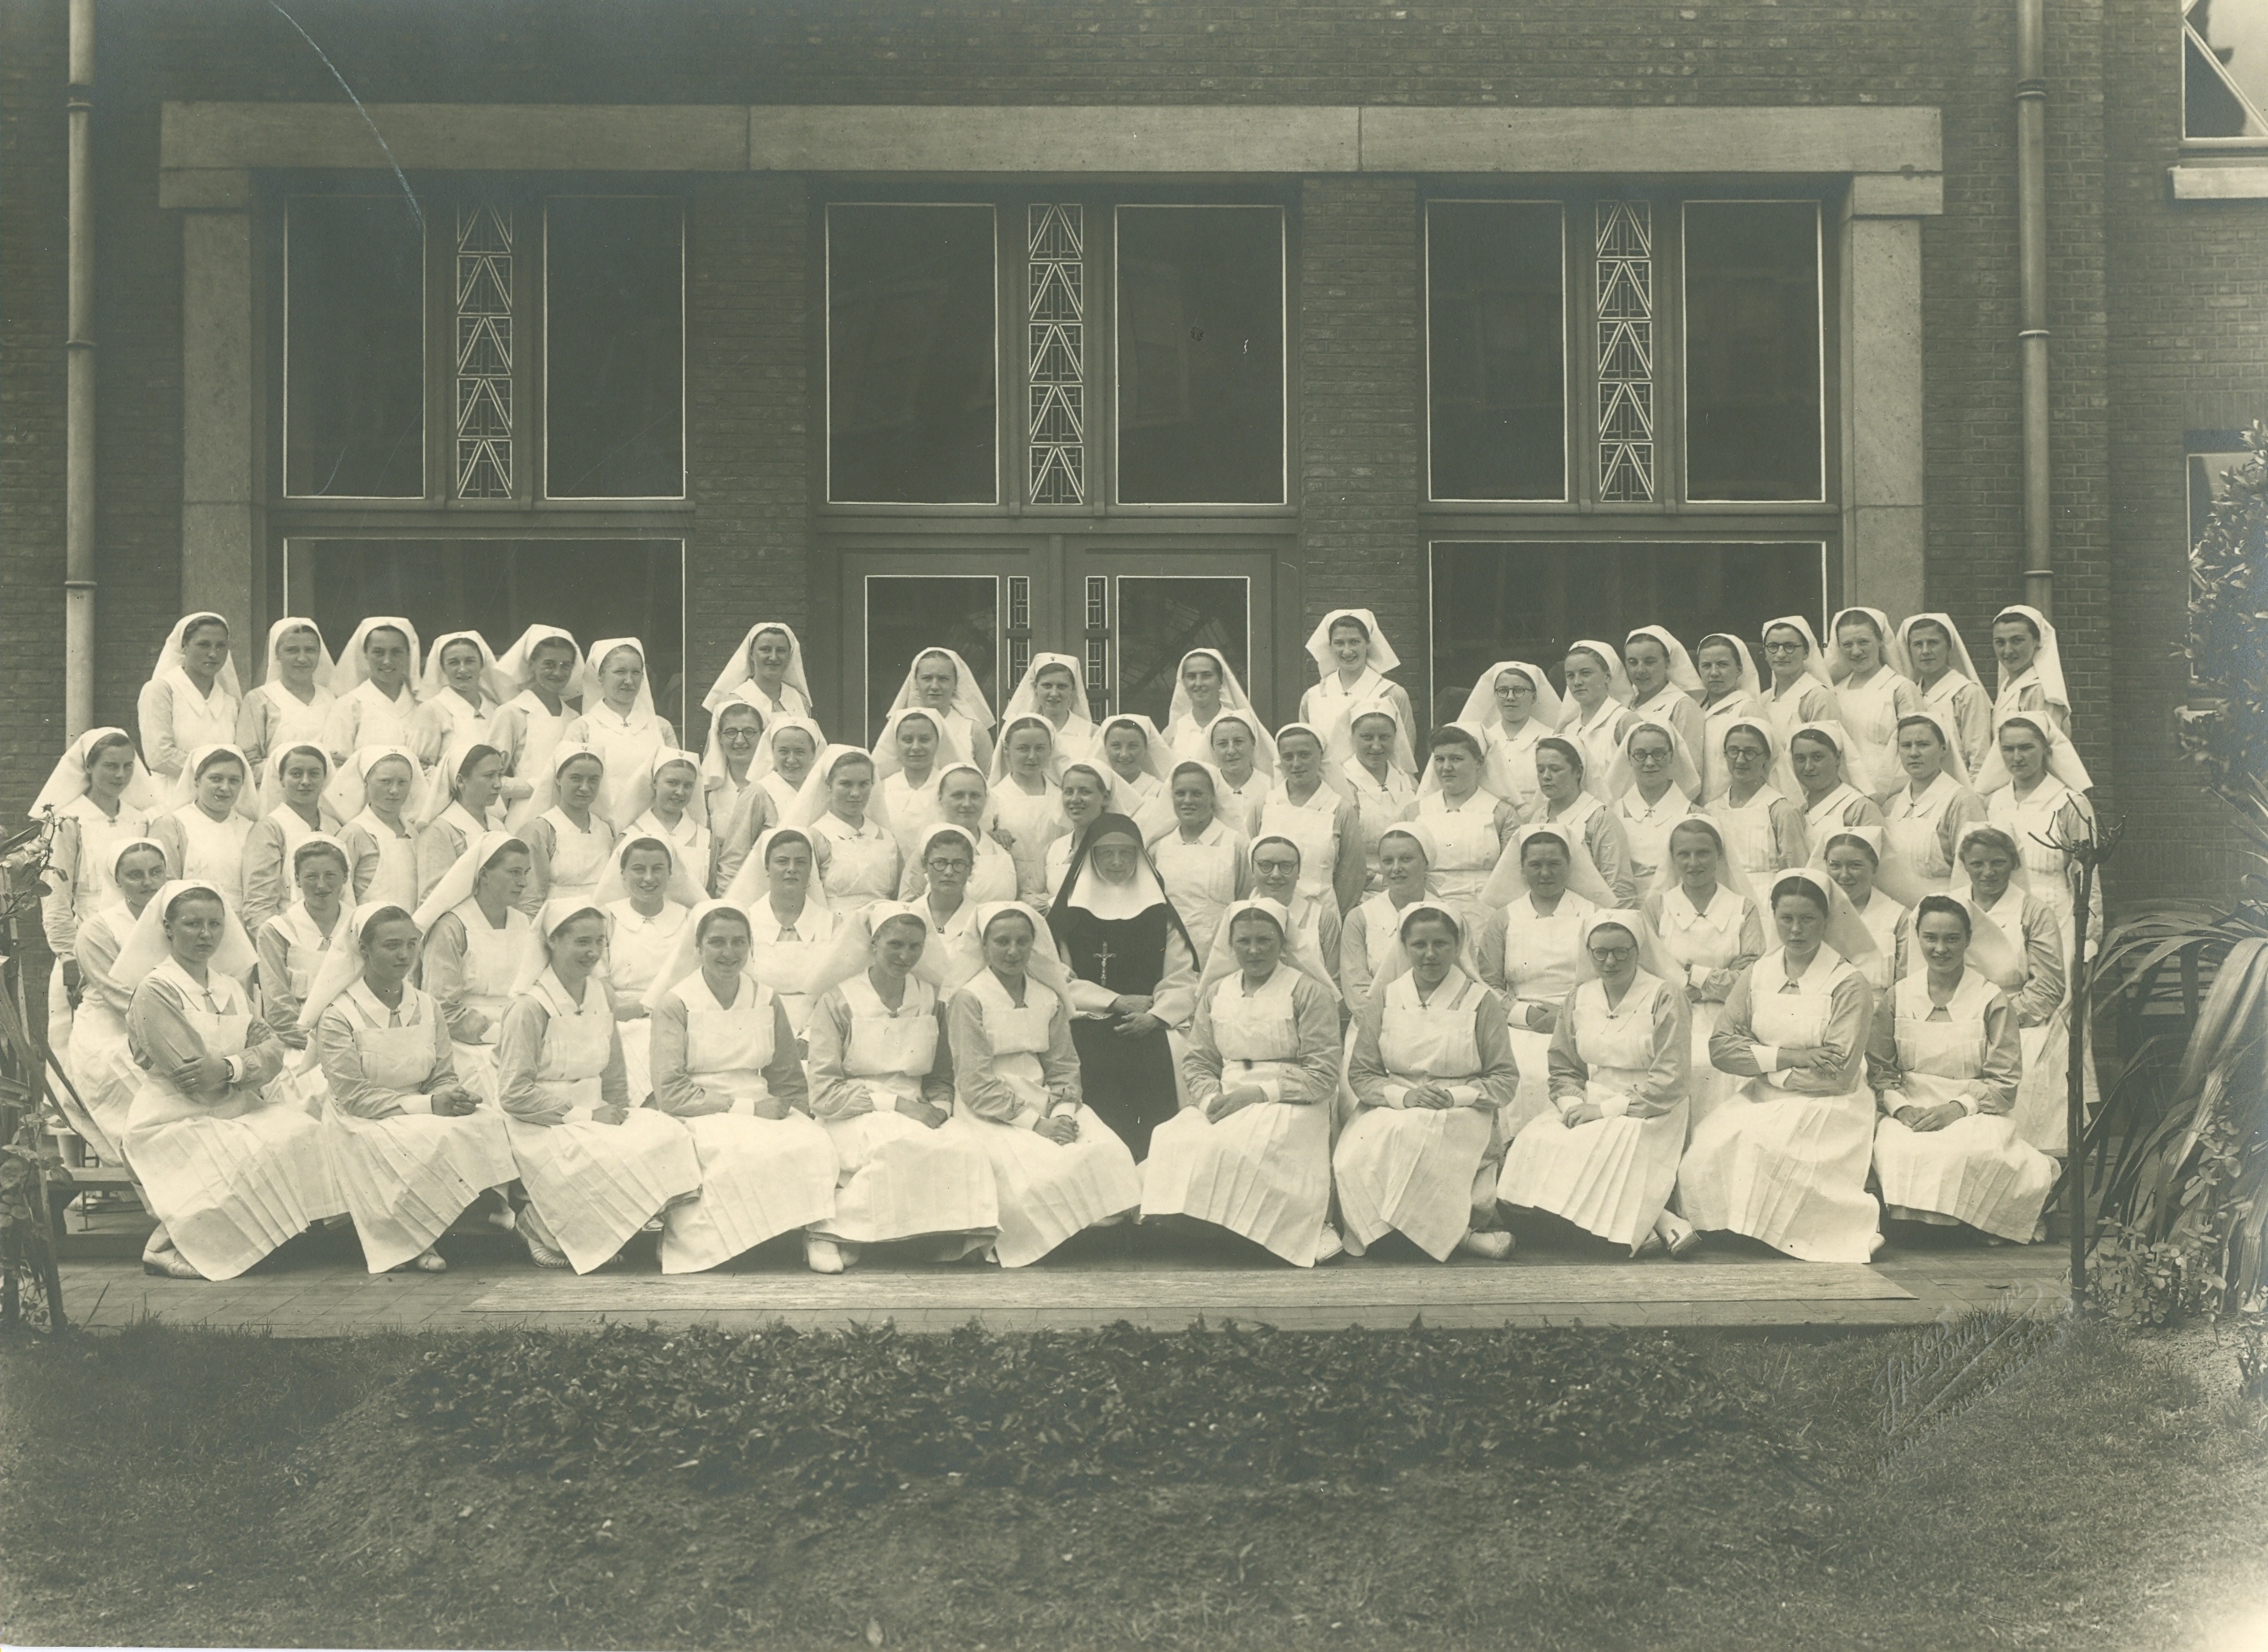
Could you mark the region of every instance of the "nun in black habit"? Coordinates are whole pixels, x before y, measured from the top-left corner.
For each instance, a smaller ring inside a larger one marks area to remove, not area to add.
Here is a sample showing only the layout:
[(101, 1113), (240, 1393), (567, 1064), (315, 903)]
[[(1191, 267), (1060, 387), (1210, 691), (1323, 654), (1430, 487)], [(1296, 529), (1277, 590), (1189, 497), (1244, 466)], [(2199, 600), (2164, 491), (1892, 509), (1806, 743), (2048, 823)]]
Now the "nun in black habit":
[(1146, 1157), (1152, 1129), (1173, 1118), (1179, 1107), (1174, 1036), (1187, 1028), (1193, 1014), (1200, 955), (1159, 879), (1135, 821), (1113, 812), (1092, 822), (1071, 862), (1047, 918), (1063, 962), (1071, 970), (1072, 1036), (1079, 1057), (1086, 1103), (1117, 1132), (1138, 1161)]

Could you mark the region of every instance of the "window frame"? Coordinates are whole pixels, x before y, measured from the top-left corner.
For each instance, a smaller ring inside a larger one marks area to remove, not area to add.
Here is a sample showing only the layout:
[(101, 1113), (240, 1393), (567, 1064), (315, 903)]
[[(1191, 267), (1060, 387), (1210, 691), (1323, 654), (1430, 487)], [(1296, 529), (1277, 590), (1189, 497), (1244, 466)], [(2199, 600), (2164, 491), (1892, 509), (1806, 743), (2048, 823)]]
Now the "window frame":
[[(540, 253), (536, 273), (540, 286), (538, 336), (544, 355), (534, 366), (542, 397), (537, 438), (545, 503), (576, 505), (683, 503), (689, 498), (692, 440), (690, 379), (689, 201), (685, 191), (570, 188), (547, 188), (534, 198), (541, 216)], [(634, 495), (554, 494), (550, 490), (550, 409), (549, 405), (551, 287), (550, 238), (552, 205), (556, 200), (672, 200), (677, 204), (678, 245), (679, 486), (674, 494)], [(516, 217), (513, 233), (515, 261), (519, 255), (521, 231)], [(515, 397), (519, 396), (519, 345), (515, 338)], [(520, 319), (515, 308), (515, 331)]]
[[(2189, 134), (2187, 100), (2187, 58), (2192, 41), (2211, 58), (2211, 46), (2194, 29), (2189, 19), (2195, 0), (2183, 0), (2176, 22), (2180, 48), (2174, 54), (2175, 103), (2177, 112), (2176, 136), (2182, 151), (2200, 154), (2236, 155), (2268, 153), (2268, 131), (2250, 136), (2193, 136)], [(2232, 92), (2259, 118), (2268, 123), (2268, 110), (2231, 81)]]
[(276, 439), (272, 461), (276, 496), (293, 505), (328, 501), (386, 507), (421, 504), (433, 494), (433, 434), (435, 363), (431, 330), (433, 313), (432, 230), (424, 217), (425, 203), (419, 200), (420, 431), (419, 453), (421, 490), (416, 494), (294, 494), (290, 492), (291, 306), (291, 207), (295, 201), (312, 199), (391, 199), (401, 193), (398, 185), (394, 189), (287, 189), (278, 192), (275, 284)]
[[(1829, 399), (1828, 364), (1831, 343), (1829, 326), (1825, 208), (1816, 196), (1705, 195), (1683, 195), (1677, 199), (1677, 467), (1682, 504), (1687, 506), (1827, 505), (1831, 497), (1829, 433), (1832, 406)], [(1690, 431), (1688, 223), (1690, 208), (1696, 205), (1811, 205), (1814, 209), (1814, 272), (1817, 368), (1820, 493), (1809, 498), (1773, 500), (1732, 498), (1693, 498), (1690, 471)]]
[[(1578, 461), (1574, 436), (1578, 389), (1576, 363), (1577, 267), (1569, 229), (1571, 205), (1565, 195), (1528, 196), (1427, 194), (1421, 203), (1419, 222), (1424, 437), (1424, 505), (1498, 506), (1565, 505), (1575, 504), (1583, 490), (1578, 482)], [(1562, 488), (1558, 498), (1504, 500), (1434, 494), (1433, 446), (1435, 417), (1432, 370), (1433, 357), (1432, 209), (1436, 205), (1554, 206), (1558, 211), (1561, 291), (1562, 404)]]

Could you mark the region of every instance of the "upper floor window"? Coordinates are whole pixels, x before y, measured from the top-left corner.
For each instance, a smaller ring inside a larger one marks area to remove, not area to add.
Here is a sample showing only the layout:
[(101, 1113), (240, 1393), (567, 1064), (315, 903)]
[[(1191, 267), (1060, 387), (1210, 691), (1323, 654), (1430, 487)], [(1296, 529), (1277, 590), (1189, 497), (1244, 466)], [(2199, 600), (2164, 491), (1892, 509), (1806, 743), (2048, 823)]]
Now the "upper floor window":
[(526, 505), (549, 499), (676, 499), (685, 497), (683, 207), (674, 195), (534, 195), (497, 191), (291, 195), (281, 216), (282, 311), (279, 415), (283, 492), (287, 498), (385, 498), (448, 506), (471, 502)]
[(2268, 0), (2186, 0), (2183, 11), (2183, 137), (2190, 140), (2248, 140), (2268, 143)]
[(975, 203), (834, 203), (825, 210), (827, 500), (831, 504), (1058, 507), (1282, 505), (1287, 499), (1286, 212), (1278, 205), (1049, 198)]
[(1436, 501), (1564, 502), (1660, 509), (1683, 504), (1822, 503), (1827, 498), (1822, 219), (1817, 200), (1674, 200), (1636, 191), (1580, 195), (1557, 202), (1433, 200), (1426, 212), (1429, 496)]

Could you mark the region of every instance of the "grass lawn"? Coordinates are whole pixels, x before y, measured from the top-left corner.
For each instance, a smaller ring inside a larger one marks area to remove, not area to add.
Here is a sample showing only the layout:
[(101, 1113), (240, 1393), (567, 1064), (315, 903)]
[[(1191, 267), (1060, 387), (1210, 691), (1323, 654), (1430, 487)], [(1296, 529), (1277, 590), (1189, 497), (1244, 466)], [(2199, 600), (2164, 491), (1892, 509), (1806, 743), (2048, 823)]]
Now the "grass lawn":
[[(1699, 1335), (1680, 1339), (1690, 1370), (1740, 1397), (1749, 1426), (1711, 1431), (1654, 1452), (1559, 1461), (1444, 1457), (1368, 1482), (1241, 1472), (1126, 1475), (1102, 1491), (970, 1485), (926, 1471), (864, 1502), (771, 1469), (725, 1479), (628, 1464), (506, 1470), (430, 1420), (417, 1375), (440, 1359), (482, 1369), (494, 1339), (280, 1341), (146, 1325), (115, 1337), (1, 1350), (0, 1634), (16, 1643), (585, 1647), (1427, 1647), (1708, 1648), (2216, 1647), (2268, 1644), (2268, 1411), (2230, 1392), (2233, 1357), (2191, 1339), (2145, 1340), (2082, 1326), (1884, 1467), (1877, 1376), (1916, 1340), (1907, 1332), (1821, 1341)], [(656, 1420), (615, 1394), (626, 1427)], [(1427, 1403), (1381, 1389), (1381, 1408)]]

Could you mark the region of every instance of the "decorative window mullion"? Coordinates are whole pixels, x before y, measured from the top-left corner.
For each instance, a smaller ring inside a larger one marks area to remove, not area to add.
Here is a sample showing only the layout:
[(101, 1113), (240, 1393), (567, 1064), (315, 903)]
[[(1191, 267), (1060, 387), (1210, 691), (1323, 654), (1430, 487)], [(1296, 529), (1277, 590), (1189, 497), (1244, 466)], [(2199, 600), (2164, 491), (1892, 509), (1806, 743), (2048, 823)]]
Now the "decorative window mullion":
[(1041, 505), (1079, 505), (1088, 499), (1086, 426), (1087, 349), (1084, 210), (1080, 203), (1033, 203), (1027, 207), (1027, 479), (1029, 501)]
[(1596, 442), (1599, 498), (1605, 503), (1650, 503), (1659, 498), (1660, 357), (1658, 277), (1653, 203), (1643, 198), (1600, 198), (1594, 207), (1593, 363), (1596, 387)]
[(469, 196), (455, 202), (453, 355), (454, 446), (452, 468), (456, 498), (505, 500), (515, 497), (515, 365), (519, 358), (514, 330), (516, 306), (514, 232), (517, 216), (511, 203)]

